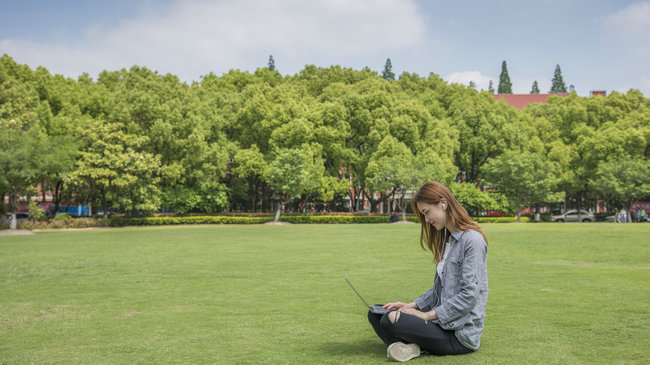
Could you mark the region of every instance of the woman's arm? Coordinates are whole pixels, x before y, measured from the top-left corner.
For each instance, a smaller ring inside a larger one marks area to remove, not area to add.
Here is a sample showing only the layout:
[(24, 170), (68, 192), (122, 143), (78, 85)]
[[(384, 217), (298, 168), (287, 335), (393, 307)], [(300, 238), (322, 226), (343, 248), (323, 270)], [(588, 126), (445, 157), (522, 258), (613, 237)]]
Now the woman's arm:
[[(441, 304), (434, 308), (436, 314), (443, 328), (448, 329), (459, 328), (463, 323), (454, 322), (463, 317), (473, 309), (477, 302), (479, 293), (484, 284), (482, 281), (486, 280), (482, 274), (484, 270), (487, 252), (487, 246), (482, 238), (475, 237), (465, 245), (463, 262), (462, 262), (460, 283), (457, 292), (450, 298), (446, 300), (444, 297)], [(445, 268), (454, 263), (448, 262)], [(446, 283), (443, 285), (449, 285), (453, 283)]]
[(394, 309), (400, 310), (409, 308), (413, 309), (417, 307), (415, 302), (408, 303), (398, 302), (394, 302), (383, 305), (385, 306), (382, 307), (389, 310)]
[(403, 309), (399, 309), (399, 311), (416, 317), (426, 321), (424, 322), (433, 320), (438, 319), (437, 313), (436, 313), (435, 309), (428, 311), (424, 312), (413, 308), (401, 308)]

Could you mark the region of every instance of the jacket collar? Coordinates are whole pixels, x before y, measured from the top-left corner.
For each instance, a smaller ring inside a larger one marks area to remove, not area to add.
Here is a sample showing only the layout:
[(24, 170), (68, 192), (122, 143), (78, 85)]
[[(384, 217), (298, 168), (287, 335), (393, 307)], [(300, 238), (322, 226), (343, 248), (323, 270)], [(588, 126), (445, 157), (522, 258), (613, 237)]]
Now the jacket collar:
[(451, 238), (452, 237), (457, 241), (459, 241), (462, 235), (465, 231), (463, 231), (457, 230), (451, 234)]

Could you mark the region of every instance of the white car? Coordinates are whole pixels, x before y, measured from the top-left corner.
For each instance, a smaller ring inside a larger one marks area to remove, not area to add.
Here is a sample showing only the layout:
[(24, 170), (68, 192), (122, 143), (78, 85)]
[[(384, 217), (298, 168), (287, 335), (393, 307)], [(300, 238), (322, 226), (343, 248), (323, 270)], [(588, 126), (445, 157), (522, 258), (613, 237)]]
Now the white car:
[(595, 217), (593, 214), (586, 211), (570, 210), (561, 215), (556, 215), (551, 217), (552, 222), (591, 222), (595, 221)]
[[(16, 223), (22, 223), (27, 221), (31, 218), (30, 217), (29, 213), (15, 213), (16, 215)], [(11, 221), (12, 217), (12, 213), (7, 213), (6, 218), (6, 222), (8, 223)]]

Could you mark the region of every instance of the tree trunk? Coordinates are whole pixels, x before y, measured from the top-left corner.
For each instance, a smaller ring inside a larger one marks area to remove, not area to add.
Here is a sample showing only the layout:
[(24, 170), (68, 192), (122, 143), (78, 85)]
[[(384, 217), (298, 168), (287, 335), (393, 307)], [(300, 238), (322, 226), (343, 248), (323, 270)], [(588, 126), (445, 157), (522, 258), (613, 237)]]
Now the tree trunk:
[(404, 190), (400, 199), (400, 205), (402, 212), (402, 220), (406, 222), (406, 211), (405, 198), (405, 192)]
[(364, 189), (363, 194), (365, 199), (368, 200), (368, 201), (370, 205), (370, 211), (371, 213), (375, 213), (377, 212), (376, 205), (379, 201), (380, 200), (374, 199), (374, 194), (367, 194)]
[(635, 202), (636, 201), (632, 200), (628, 203), (629, 207), (627, 213), (627, 222), (629, 223), (633, 222), (631, 218), (632, 218), (632, 210)]
[(51, 213), (53, 214), (51, 215), (56, 215), (57, 210), (58, 211), (60, 205), (62, 186), (62, 181), (58, 181), (55, 186), (54, 189), (53, 195), (54, 205), (54, 209)]
[(4, 219), (6, 213), (7, 213), (4, 202), (4, 198), (6, 194), (6, 192), (4, 191), (0, 191), (0, 198), (3, 200), (0, 200), (0, 212), (2, 215), (2, 217), (0, 217), (0, 220)]
[(517, 220), (515, 220), (519, 223), (521, 222), (521, 218), (520, 205), (519, 200), (516, 200), (517, 217)]
[(285, 203), (284, 199), (279, 198), (277, 208), (274, 220), (274, 222), (278, 222), (281, 212), (282, 206), (287, 202), (290, 200), (288, 198)]
[(104, 225), (108, 225), (108, 208), (107, 204), (106, 195), (104, 191), (102, 191), (102, 197), (103, 215)]
[(41, 182), (41, 186), (42, 200), (42, 204), (45, 204), (46, 202), (46, 186), (45, 182)]
[(274, 222), (278, 222), (281, 212), (281, 203), (278, 203), (278, 204), (274, 220)]
[(10, 190), (9, 193), (9, 207), (11, 214), (11, 216), (10, 229), (15, 230), (16, 228), (16, 216), (15, 212), (17, 209), (17, 194), (14, 190)]
[(360, 199), (362, 196), (361, 191), (360, 193), (361, 188), (359, 186), (358, 190), (359, 191), (355, 190), (355, 196), (356, 210), (357, 212), (360, 211)]

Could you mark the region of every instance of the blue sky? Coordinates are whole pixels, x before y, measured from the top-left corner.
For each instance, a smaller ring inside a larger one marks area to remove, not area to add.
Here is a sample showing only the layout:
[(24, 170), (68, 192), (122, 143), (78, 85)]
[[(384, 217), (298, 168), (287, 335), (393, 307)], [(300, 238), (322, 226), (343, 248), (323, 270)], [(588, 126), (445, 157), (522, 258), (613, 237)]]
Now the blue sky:
[(588, 96), (590, 90), (625, 91), (635, 88), (650, 96), (650, 1), (604, 0), (312, 0), (212, 0), (136, 0), (88, 1), (0, 0), (0, 51), (33, 68), (43, 66), (52, 72), (75, 78), (84, 71), (95, 77), (103, 70), (127, 68), (136, 64), (164, 73), (172, 73), (189, 82), (211, 72), (220, 75), (233, 68), (252, 71), (267, 64), (268, 56), (273, 54), (278, 70), (284, 74), (295, 74), (309, 64), (326, 67), (332, 65), (361, 69), (366, 66), (381, 72), (387, 58), (391, 58), (395, 74), (405, 71), (425, 76), (432, 72), (451, 82), (468, 84), (471, 80), (485, 90), (490, 80), (497, 84), (502, 61), (506, 59), (514, 93), (528, 93), (534, 80), (538, 81), (542, 92), (548, 92), (555, 65), (560, 64), (566, 85), (573, 85), (580, 96)]

